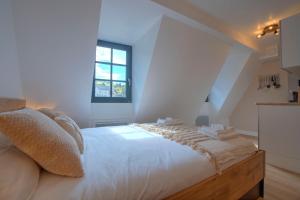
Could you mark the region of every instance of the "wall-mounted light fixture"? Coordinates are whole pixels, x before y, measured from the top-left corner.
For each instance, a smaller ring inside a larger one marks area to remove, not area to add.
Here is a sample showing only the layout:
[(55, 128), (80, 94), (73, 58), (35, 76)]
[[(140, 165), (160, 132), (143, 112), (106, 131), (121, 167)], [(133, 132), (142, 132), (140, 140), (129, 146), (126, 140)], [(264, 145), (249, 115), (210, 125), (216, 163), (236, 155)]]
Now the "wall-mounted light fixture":
[(269, 25), (263, 28), (264, 29), (260, 32), (262, 33), (257, 34), (256, 38), (257, 37), (259, 39), (263, 36), (269, 33), (272, 33), (276, 35), (279, 35), (280, 27), (279, 29), (279, 24), (273, 24)]

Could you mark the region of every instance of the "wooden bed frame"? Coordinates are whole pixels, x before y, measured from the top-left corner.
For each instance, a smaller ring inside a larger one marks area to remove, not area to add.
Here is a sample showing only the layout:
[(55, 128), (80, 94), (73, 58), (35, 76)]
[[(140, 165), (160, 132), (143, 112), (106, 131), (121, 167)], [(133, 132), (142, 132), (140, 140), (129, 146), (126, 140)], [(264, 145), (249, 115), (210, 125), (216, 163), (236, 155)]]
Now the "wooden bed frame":
[(257, 153), (246, 159), (230, 167), (223, 171), (222, 175), (215, 175), (195, 185), (177, 193), (165, 199), (167, 200), (236, 200), (240, 199), (251, 200), (255, 200), (262, 196), (263, 199), (264, 187), (265, 165), (265, 151), (258, 151)]
[(17, 99), (5, 98), (1, 98), (0, 96), (0, 112), (5, 112), (21, 109), (25, 107), (26, 103), (26, 101), (22, 99)]
[[(222, 174), (218, 176), (218, 174), (204, 180), (197, 184), (172, 195), (165, 199), (167, 200), (239, 200), (237, 199), (246, 200), (255, 200), (264, 195), (264, 187), (265, 165), (265, 152), (260, 150), (260, 151), (236, 164), (224, 170)], [(26, 104), (25, 100), (20, 99), (0, 98), (0, 112), (10, 111), (24, 108)]]

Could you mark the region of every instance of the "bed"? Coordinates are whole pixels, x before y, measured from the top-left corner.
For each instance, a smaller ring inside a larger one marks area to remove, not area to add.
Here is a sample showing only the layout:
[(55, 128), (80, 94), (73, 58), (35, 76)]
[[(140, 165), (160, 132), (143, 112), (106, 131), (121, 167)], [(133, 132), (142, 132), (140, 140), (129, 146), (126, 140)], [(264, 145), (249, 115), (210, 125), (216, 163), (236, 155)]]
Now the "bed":
[[(170, 140), (166, 139), (160, 135), (132, 125), (112, 127), (82, 129), (82, 133), (85, 145), (84, 152), (81, 157), (85, 173), (84, 177), (80, 178), (69, 178), (42, 171), (40, 175), (39, 183), (31, 199), (35, 200), (62, 199), (66, 200), (81, 199), (88, 200), (97, 199), (101, 200), (118, 199), (126, 200), (139, 199), (189, 199), (193, 200), (202, 199), (256, 199), (263, 196), (264, 162), (264, 151), (256, 151), (246, 156), (241, 156), (221, 167), (221, 173), (218, 173), (215, 168), (206, 155), (193, 150), (188, 146), (182, 145)], [(2, 107), (14, 109), (22, 108), (25, 104), (23, 100), (7, 99), (0, 98), (0, 112)], [(241, 142), (240, 138), (235, 138), (225, 142), (222, 150), (226, 151), (227, 146), (234, 145)]]

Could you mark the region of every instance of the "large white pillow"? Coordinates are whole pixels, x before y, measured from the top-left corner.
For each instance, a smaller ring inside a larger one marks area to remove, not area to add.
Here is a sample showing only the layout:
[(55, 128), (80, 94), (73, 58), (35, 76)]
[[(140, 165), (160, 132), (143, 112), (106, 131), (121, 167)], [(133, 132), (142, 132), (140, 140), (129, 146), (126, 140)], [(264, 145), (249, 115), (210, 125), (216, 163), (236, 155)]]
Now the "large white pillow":
[(36, 189), (39, 181), (40, 169), (36, 163), (32, 159), (22, 152), (15, 148), (13, 144), (9, 140), (9, 139), (0, 132), (0, 199), (18, 200), (29, 200)]

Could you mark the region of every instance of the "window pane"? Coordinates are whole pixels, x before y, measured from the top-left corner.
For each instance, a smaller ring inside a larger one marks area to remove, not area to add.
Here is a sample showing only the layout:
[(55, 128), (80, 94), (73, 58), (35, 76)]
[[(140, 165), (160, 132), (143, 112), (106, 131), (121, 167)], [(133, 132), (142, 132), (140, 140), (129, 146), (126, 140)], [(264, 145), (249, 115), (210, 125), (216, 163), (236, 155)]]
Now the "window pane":
[(112, 78), (113, 80), (126, 81), (126, 67), (124, 66), (117, 66), (113, 65), (113, 71)]
[(100, 81), (96, 80), (95, 83), (95, 97), (110, 97), (110, 81)]
[(110, 65), (108, 64), (96, 63), (95, 76), (96, 79), (106, 79), (110, 80)]
[(97, 46), (96, 49), (96, 61), (109, 62), (111, 62), (111, 48), (109, 48)]
[(113, 82), (112, 95), (114, 97), (126, 97), (126, 83), (122, 82)]
[(126, 65), (126, 51), (121, 50), (113, 49), (113, 63), (115, 64), (119, 64)]

